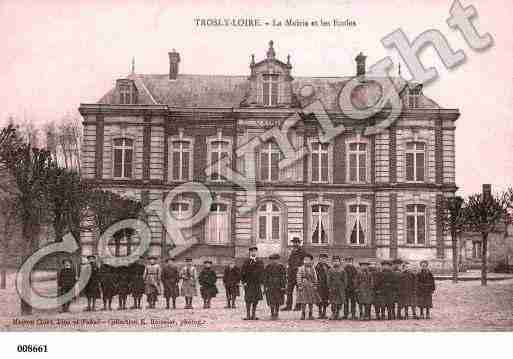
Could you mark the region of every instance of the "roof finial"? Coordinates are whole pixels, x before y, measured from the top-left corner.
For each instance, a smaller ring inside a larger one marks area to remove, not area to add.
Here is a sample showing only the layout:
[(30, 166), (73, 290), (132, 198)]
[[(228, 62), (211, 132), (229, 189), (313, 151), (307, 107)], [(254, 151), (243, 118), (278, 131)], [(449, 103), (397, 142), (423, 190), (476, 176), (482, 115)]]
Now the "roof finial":
[(398, 70), (398, 76), (401, 77), (401, 63), (399, 63)]
[(275, 52), (273, 47), (274, 43), (272, 39), (270, 42), (269, 40), (269, 48), (267, 52), (267, 58), (270, 59), (274, 59), (275, 57)]
[(255, 64), (255, 56), (253, 53), (251, 56), (251, 61), (250, 66), (254, 66)]
[(131, 69), (131, 74), (135, 74), (135, 57), (132, 58)]
[(290, 58), (291, 60), (291, 56), (289, 53), (287, 56), (287, 65), (291, 66), (289, 65), (291, 65)]

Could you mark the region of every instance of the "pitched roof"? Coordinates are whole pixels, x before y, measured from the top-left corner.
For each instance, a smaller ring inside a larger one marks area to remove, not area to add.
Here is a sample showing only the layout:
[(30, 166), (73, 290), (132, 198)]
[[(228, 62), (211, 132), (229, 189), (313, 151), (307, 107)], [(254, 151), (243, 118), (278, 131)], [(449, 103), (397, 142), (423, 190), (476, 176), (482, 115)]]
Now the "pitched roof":
[[(176, 80), (170, 80), (168, 74), (132, 74), (126, 77), (133, 80), (138, 92), (138, 103), (143, 104), (161, 104), (179, 108), (184, 107), (240, 107), (241, 103), (248, 97), (250, 89), (250, 82), (246, 76), (179, 74)], [(313, 98), (321, 100), (327, 110), (338, 111), (338, 99), (341, 89), (354, 77), (349, 76), (345, 77), (294, 77), (292, 84), (293, 91), (302, 107)], [(379, 97), (381, 87), (371, 78), (363, 84), (366, 89), (358, 93), (353, 100), (359, 105), (370, 106), (374, 104)], [(98, 103), (103, 104), (118, 104), (117, 88), (113, 88), (102, 97)], [(438, 104), (424, 95), (419, 98), (418, 108), (439, 108)], [(414, 86), (400, 77), (393, 77), (392, 80), (400, 95), (406, 86)], [(303, 96), (303, 87), (311, 87), (309, 96)]]

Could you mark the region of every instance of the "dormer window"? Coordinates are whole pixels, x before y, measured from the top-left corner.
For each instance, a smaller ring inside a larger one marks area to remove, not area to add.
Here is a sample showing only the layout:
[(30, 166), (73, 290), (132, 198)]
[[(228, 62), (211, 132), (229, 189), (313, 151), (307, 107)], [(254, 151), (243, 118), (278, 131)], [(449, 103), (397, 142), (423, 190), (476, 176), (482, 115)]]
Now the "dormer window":
[(263, 74), (263, 100), (264, 106), (277, 106), (278, 102), (278, 74)]
[(119, 96), (119, 104), (125, 105), (128, 104), (136, 104), (137, 102), (137, 92), (134, 85), (132, 81), (128, 80), (118, 80), (118, 84), (117, 84)]
[(422, 86), (418, 85), (412, 88), (408, 88), (407, 100), (409, 109), (410, 108), (418, 108), (419, 106), (419, 100), (421, 93), (421, 87)]

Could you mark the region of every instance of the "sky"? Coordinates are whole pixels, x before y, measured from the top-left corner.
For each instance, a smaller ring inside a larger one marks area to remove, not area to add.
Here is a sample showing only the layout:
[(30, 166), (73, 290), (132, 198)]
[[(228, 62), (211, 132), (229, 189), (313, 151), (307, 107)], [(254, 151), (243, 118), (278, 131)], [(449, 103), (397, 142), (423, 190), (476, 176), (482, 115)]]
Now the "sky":
[[(446, 22), (453, 0), (387, 0), (289, 1), (267, 0), (197, 1), (41, 0), (0, 0), (0, 50), (0, 122), (12, 116), (40, 124), (61, 118), (67, 113), (76, 111), (80, 103), (94, 103), (114, 85), (115, 80), (128, 74), (134, 57), (136, 73), (168, 73), (168, 52), (174, 48), (181, 54), (180, 73), (249, 75), (250, 56), (254, 53), (257, 61), (264, 58), (270, 39), (274, 40), (277, 57), (283, 60), (291, 54), (292, 76), (347, 76), (355, 73), (354, 57), (362, 50), (367, 56), (367, 64), (373, 64), (388, 55), (396, 64), (401, 63), (397, 51), (383, 47), (380, 40), (398, 28), (402, 29), (411, 41), (425, 30), (435, 29), (445, 35), (453, 49), (465, 51), (466, 62), (448, 71), (431, 48), (424, 49), (420, 56), (426, 67), (435, 66), (440, 77), (424, 88), (424, 93), (445, 108), (457, 108), (461, 112), (456, 131), (456, 181), (462, 195), (480, 192), (482, 183), (492, 183), (495, 192), (512, 186), (513, 168), (513, 72), (511, 68), (513, 53), (513, 0), (461, 0), (462, 6), (474, 5), (479, 16), (472, 20), (480, 34), (488, 33), (494, 38), (494, 45), (485, 51), (476, 52), (467, 45), (460, 33), (449, 28)], [(199, 27), (195, 25), (195, 18), (258, 18), (266, 20), (354, 20), (355, 27), (261, 27), (257, 28)], [(401, 73), (407, 80), (410, 76), (403, 62)]]

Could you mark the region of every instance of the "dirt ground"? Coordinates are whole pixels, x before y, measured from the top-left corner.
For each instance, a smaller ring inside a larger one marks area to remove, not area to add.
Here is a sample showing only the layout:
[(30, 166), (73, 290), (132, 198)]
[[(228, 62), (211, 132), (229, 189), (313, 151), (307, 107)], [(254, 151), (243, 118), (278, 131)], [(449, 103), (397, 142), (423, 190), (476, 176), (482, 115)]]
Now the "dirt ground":
[[(19, 311), (19, 302), (14, 286), (14, 274), (9, 274), (9, 289), (0, 290), (0, 330), (6, 331), (495, 331), (513, 331), (513, 280), (490, 282), (488, 286), (482, 287), (479, 281), (470, 281), (454, 284), (449, 281), (438, 281), (433, 301), (432, 320), (370, 321), (361, 322), (348, 320), (336, 321), (320, 320), (300, 321), (298, 312), (280, 312), (280, 321), (269, 321), (269, 310), (265, 302), (260, 302), (257, 316), (261, 319), (257, 321), (244, 321), (243, 301), (240, 297), (237, 302), (237, 309), (224, 309), (225, 301), (223, 285), (218, 281), (219, 295), (213, 300), (211, 309), (202, 309), (200, 297), (195, 297), (193, 310), (183, 310), (184, 302), (183, 298), (178, 298), (178, 310), (166, 310), (164, 298), (160, 298), (156, 309), (117, 311), (117, 297), (114, 297), (114, 311), (83, 312), (86, 302), (83, 297), (71, 304), (71, 313), (59, 313), (55, 311), (37, 311), (29, 316), (20, 316)], [(55, 293), (55, 282), (42, 282), (37, 284), (37, 289), (46, 293)], [(98, 301), (97, 307), (101, 308), (102, 304)], [(130, 297), (128, 307), (132, 304)]]

